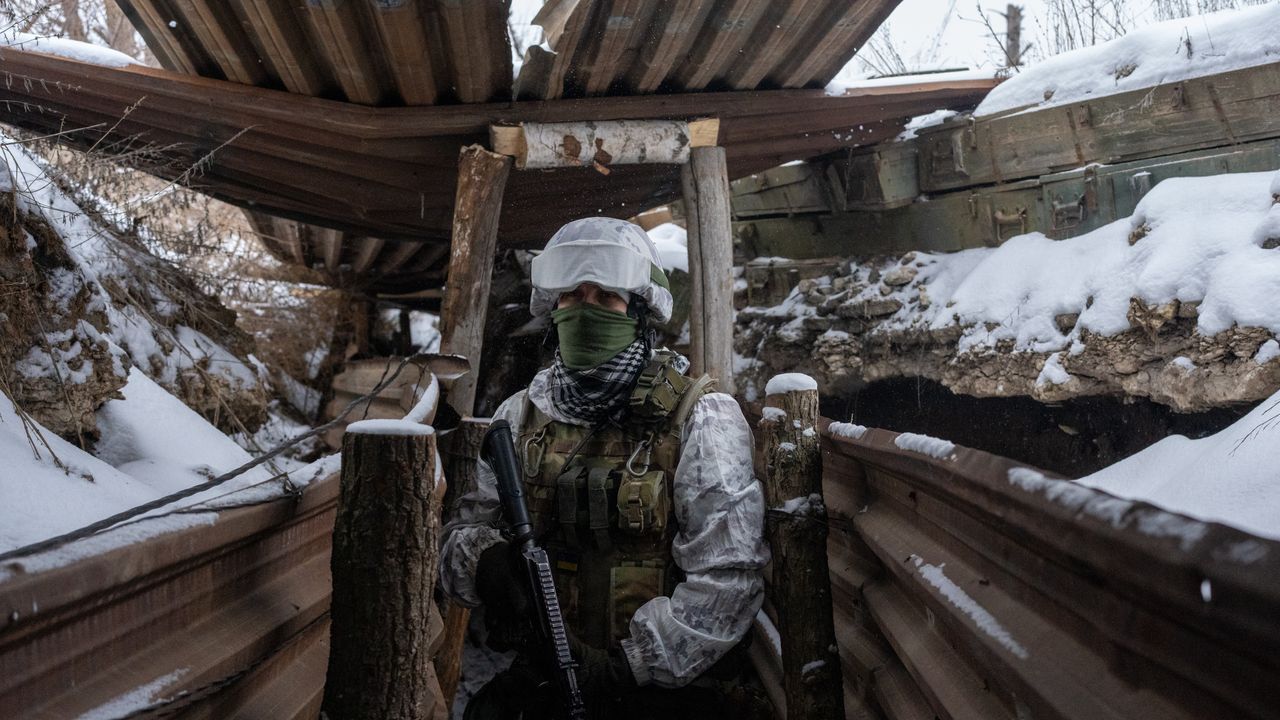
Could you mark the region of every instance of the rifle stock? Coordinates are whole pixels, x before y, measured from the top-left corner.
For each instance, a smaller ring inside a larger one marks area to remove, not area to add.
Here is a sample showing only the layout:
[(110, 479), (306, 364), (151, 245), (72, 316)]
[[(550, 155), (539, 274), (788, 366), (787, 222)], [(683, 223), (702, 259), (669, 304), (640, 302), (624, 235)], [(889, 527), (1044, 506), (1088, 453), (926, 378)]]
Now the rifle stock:
[(562, 707), (569, 720), (584, 720), (587, 716), (584, 702), (578, 687), (575, 662), (570, 649), (567, 630), (556, 591), (550, 561), (546, 551), (537, 545), (524, 497), (523, 476), (509, 424), (503, 420), (496, 420), (482, 440), (481, 455), (494, 471), (504, 515), (510, 523), (514, 546), (524, 562), (528, 575), (529, 588), (538, 608), (539, 646), (553, 669)]

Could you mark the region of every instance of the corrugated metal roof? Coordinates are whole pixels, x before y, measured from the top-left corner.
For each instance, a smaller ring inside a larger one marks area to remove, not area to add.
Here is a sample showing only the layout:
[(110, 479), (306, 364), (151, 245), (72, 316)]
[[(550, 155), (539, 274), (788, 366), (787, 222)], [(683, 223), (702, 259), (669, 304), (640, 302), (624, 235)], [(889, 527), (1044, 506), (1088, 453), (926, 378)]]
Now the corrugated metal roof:
[[(120, 4), (164, 67), (179, 72), (372, 106), (486, 102), (512, 98), (512, 65), (507, 23), (510, 2), (503, 0), (120, 0)], [(518, 96), (527, 99), (824, 86), (901, 0), (549, 0), (535, 21), (547, 28), (548, 48), (532, 47), (521, 71)]]
[[(343, 284), (358, 277), (387, 288), (421, 287), (442, 278), (460, 147), (487, 140), (489, 124), (536, 122), (717, 117), (731, 178), (895, 134), (905, 118), (941, 107), (960, 107), (977, 101), (993, 83), (946, 83), (874, 90), (857, 97), (827, 97), (805, 87), (825, 86), (900, 0), (549, 0), (538, 14), (550, 47), (529, 50), (514, 88), (507, 28), (510, 0), (118, 0), (167, 71), (105, 68), (9, 49), (0, 63), (7, 74), (29, 80), (0, 87), (0, 119), (41, 132), (81, 128), (58, 136), (70, 145), (102, 147), (104, 133), (150, 144), (157, 150), (147, 170), (171, 179), (188, 167), (200, 167), (199, 189), (251, 210), (316, 226), (254, 218), (269, 248), (283, 260), (325, 270)], [(625, 217), (679, 196), (678, 167), (616, 166), (607, 176), (588, 169), (513, 172), (509, 181), (499, 230), (505, 245), (536, 245), (564, 221), (589, 213)]]

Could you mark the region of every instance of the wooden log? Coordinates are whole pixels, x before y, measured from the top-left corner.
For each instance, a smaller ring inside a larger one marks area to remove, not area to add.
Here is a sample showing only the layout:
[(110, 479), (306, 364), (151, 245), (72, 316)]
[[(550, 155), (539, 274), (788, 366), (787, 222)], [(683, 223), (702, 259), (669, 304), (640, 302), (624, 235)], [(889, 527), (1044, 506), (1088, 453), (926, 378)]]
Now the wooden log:
[(541, 169), (585, 166), (606, 169), (611, 165), (634, 164), (683, 164), (687, 162), (692, 148), (716, 145), (719, 133), (719, 119), (704, 119), (695, 121), (667, 120), (625, 120), (594, 122), (528, 123), (517, 126), (490, 126), (491, 144), (496, 152), (514, 157), (517, 169)]
[[(476, 480), (476, 461), (479, 456), (480, 443), (489, 423), (466, 420), (450, 435), (446, 465), (446, 474), (448, 485), (443, 504), (445, 518), (453, 515), (462, 496), (474, 489)], [(443, 604), (444, 626), (443, 637), (435, 659), (436, 667), (446, 706), (451, 707), (460, 680), (462, 648), (470, 616), (470, 610), (447, 600)]]
[(482, 343), (496, 249), (498, 224), (506, 182), (513, 160), (508, 156), (490, 152), (478, 145), (470, 145), (461, 149), (453, 221), (451, 252), (441, 322), (442, 352), (461, 355), (473, 359), (473, 372), (454, 383), (449, 395), (450, 404), (464, 418), (474, 412), (479, 357)]
[(691, 336), (690, 350), (694, 374), (707, 373), (716, 378), (722, 391), (733, 394), (734, 388), (732, 353), (733, 317), (732, 294), (732, 265), (733, 243), (730, 212), (730, 192), (724, 148), (719, 147), (698, 147), (691, 150), (690, 161), (683, 175), (686, 208), (697, 208), (688, 216), (689, 230), (688, 239), (692, 285)]
[(818, 423), (818, 394), (815, 381), (803, 375), (776, 377), (766, 388), (765, 411), (761, 422), (765, 459), (765, 493), (769, 508), (767, 531), (773, 552), (772, 605), (778, 610), (778, 626), (782, 641), (783, 676), (788, 719), (844, 718), (842, 678), (836, 642), (826, 550), (828, 519), (822, 496), (822, 461)]
[(439, 699), (432, 688), (430, 603), (436, 575), (439, 520), (433, 508), (438, 490), (435, 480), (436, 444), (432, 428), (403, 421), (367, 421), (350, 425), (343, 439), (341, 487), (334, 533), (331, 565), (333, 578), (331, 646), (323, 705), (327, 717), (344, 720), (385, 719), (417, 720), (428, 717)]

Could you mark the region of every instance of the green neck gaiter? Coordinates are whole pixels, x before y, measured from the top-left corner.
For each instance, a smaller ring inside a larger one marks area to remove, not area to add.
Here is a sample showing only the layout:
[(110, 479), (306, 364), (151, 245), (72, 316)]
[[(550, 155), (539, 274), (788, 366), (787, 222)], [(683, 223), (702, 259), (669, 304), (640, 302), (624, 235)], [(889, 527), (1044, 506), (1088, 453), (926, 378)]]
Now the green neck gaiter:
[(590, 303), (580, 303), (566, 308), (553, 310), (550, 314), (557, 329), (561, 358), (567, 367), (574, 370), (583, 370), (595, 367), (622, 351), (637, 338), (637, 320), (622, 313), (612, 311)]

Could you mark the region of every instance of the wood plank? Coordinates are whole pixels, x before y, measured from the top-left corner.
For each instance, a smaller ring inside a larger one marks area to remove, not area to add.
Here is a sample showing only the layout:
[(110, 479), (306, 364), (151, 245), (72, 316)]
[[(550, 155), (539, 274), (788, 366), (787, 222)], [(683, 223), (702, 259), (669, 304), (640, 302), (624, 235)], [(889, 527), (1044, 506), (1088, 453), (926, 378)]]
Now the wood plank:
[(639, 61), (633, 64), (625, 79), (627, 84), (638, 94), (654, 93), (672, 73), (675, 67), (682, 64), (698, 36), (697, 28), (702, 26), (715, 4), (714, 0), (690, 0), (686, 2), (658, 3), (652, 27), (661, 30), (656, 35), (651, 29), (647, 42), (641, 47)]
[(314, 54), (306, 41), (306, 36), (292, 7), (284, 3), (262, 2), (258, 0), (228, 0), (248, 25), (256, 30), (252, 36), (261, 54), (265, 56), (277, 78), (290, 92), (313, 96), (326, 95), (330, 87), (337, 87), (337, 82), (324, 74), (323, 61)]
[(864, 595), (871, 614), (891, 646), (896, 657), (915, 680), (915, 684), (932, 709), (939, 717), (957, 720), (987, 720), (1014, 719), (1014, 711), (994, 695), (983, 679), (972, 674), (966, 659), (958, 655), (933, 629), (932, 616), (927, 614), (903, 592), (891, 583), (877, 581), (864, 588)]
[(343, 245), (343, 235), (340, 231), (328, 228), (314, 227), (311, 233), (313, 242), (319, 250), (323, 258), (325, 268), (332, 273), (338, 272), (341, 264)]
[(376, 4), (371, 11), (401, 99), (408, 105), (429, 105), (435, 103), (439, 95), (430, 56), (426, 48), (431, 47), (427, 36), (425, 14), (422, 0), (408, 0), (400, 4), (384, 3)]
[[(512, 163), (511, 157), (490, 152), (476, 144), (462, 149), (460, 154), (457, 199), (455, 203), (448, 278), (441, 322), (441, 352), (479, 359), (482, 347), (497, 241), (498, 223), (506, 182)], [(478, 371), (456, 380), (449, 394), (449, 402), (462, 417), (470, 417), (474, 412)]]
[(495, 0), (488, 2), (463, 2), (459, 0), (440, 0), (434, 4), (443, 32), (457, 96), (464, 103), (483, 103), (510, 96), (512, 75), (511, 53), (506, 31), (506, 24), (509, 11), (509, 0)]
[(376, 105), (383, 99), (384, 91), (379, 80), (379, 72), (373, 60), (374, 56), (367, 44), (365, 36), (361, 31), (361, 19), (357, 7), (352, 3), (323, 0), (319, 2), (307, 3), (302, 11), (319, 41), (319, 45), (328, 59), (330, 72), (337, 78), (348, 101), (365, 105)]
[(176, 42), (166, 20), (162, 20), (150, 0), (117, 0), (118, 5), (125, 13), (163, 67), (168, 70), (191, 75), (197, 74), (195, 63), (184, 48)]
[(732, 355), (733, 319), (732, 292), (732, 247), (728, 177), (724, 149), (717, 147), (701, 147), (692, 149), (689, 167), (697, 205), (696, 218), (698, 232), (690, 238), (689, 251), (691, 258), (696, 255), (699, 280), (695, 285), (691, 315), (701, 317), (702, 346), (698, 348), (691, 343), (693, 354), (693, 374), (706, 373), (716, 377), (720, 391), (732, 394), (734, 390)]
[(392, 275), (401, 269), (409, 260), (422, 250), (424, 246), (421, 242), (405, 241), (400, 241), (385, 253), (377, 272), (382, 275)]
[(229, 6), (223, 2), (212, 3), (207, 0), (171, 0), (184, 14), (191, 30), (217, 63), (223, 74), (228, 80), (244, 84), (257, 85), (265, 84), (269, 80), (258, 55)]
[(1037, 111), (978, 118), (971, 126), (957, 127), (955, 123), (922, 130), (919, 136), (921, 188), (928, 193), (1037, 176), (1090, 163), (1115, 163), (1193, 150), (1226, 146), (1280, 135), (1280, 63), (1187, 80)]
[(771, 2), (767, 13), (755, 29), (749, 44), (752, 51), (733, 65), (726, 77), (729, 86), (738, 90), (752, 90), (758, 87), (770, 72), (794, 52), (796, 47), (805, 37), (814, 23), (826, 24), (823, 13), (828, 10), (829, 0), (788, 0), (784, 2)]
[(356, 246), (356, 255), (352, 266), (355, 273), (361, 275), (368, 273), (373, 267), (386, 242), (383, 238), (371, 237), (364, 237), (353, 241)]
[[(574, 59), (586, 39), (587, 23), (592, 10), (592, 3), (576, 2), (572, 0), (547, 2), (535, 18), (535, 22), (549, 21), (553, 13), (563, 14), (566, 8), (572, 8), (568, 17), (558, 18), (564, 24), (557, 37), (550, 38), (553, 55), (532, 69), (539, 70), (539, 76), (530, 78), (527, 83), (521, 79), (521, 97), (528, 93), (545, 101), (563, 97), (570, 74), (575, 71)], [(522, 77), (526, 71), (522, 69)]]
[(807, 49), (807, 53), (795, 53), (770, 74), (781, 87), (826, 86), (858, 48), (862, 46), (883, 23), (897, 6), (900, 0), (868, 0), (864, 2), (847, 2), (832, 0), (830, 8), (823, 16), (829, 19), (829, 24), (819, 24), (815, 27), (816, 35), (810, 37), (800, 46)]
[(594, 31), (590, 34), (593, 41), (588, 60), (580, 66), (583, 90), (587, 96), (604, 94), (626, 68), (631, 65), (638, 48), (644, 44), (654, 12), (659, 4), (642, 0), (603, 0)]
[(696, 41), (687, 61), (676, 72), (675, 84), (685, 92), (705, 89), (711, 81), (724, 76), (750, 38), (752, 31), (765, 11), (765, 4), (749, 0), (722, 0), (716, 6)]
[[(1195, 718), (1164, 697), (1132, 687), (1109, 670), (1106, 658), (1098, 656), (1036, 614), (1033, 606), (1019, 602), (1007, 586), (990, 582), (966, 562), (900, 515), (878, 506), (855, 519), (860, 532), (894, 576), (902, 592), (928, 608), (934, 621), (928, 625), (946, 633), (964, 659), (943, 666), (975, 666), (979, 677), (989, 688), (1019, 699), (1035, 716), (1069, 718)], [(896, 642), (885, 624), (894, 622), (885, 613), (900, 612), (902, 600), (889, 596), (872, 606), (881, 627), (886, 629), (900, 657), (908, 651), (905, 642), (929, 643), (917, 655), (916, 673), (923, 687), (947, 687), (958, 683), (923, 677), (923, 672), (938, 670), (929, 659), (941, 652), (941, 639), (930, 640), (908, 630), (921, 625), (919, 618), (902, 620), (903, 636)], [(952, 700), (973, 699), (973, 694), (958, 692)]]

